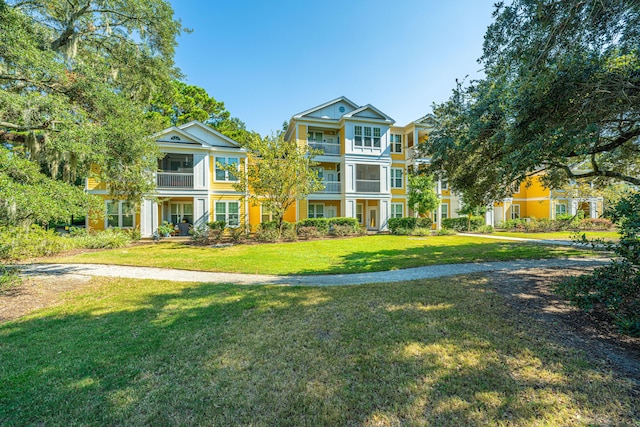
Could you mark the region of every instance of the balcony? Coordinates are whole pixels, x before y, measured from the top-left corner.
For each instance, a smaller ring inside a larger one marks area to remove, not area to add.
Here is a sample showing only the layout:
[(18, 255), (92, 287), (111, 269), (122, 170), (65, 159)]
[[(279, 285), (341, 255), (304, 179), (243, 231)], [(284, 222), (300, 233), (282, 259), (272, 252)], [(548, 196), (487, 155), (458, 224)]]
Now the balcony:
[(157, 188), (174, 188), (193, 189), (193, 173), (160, 172), (157, 172), (156, 177)]
[(322, 182), (326, 189), (318, 191), (318, 193), (340, 193), (341, 191), (341, 186), (339, 181), (324, 181)]
[(374, 192), (380, 192), (380, 180), (372, 180), (356, 179), (356, 192), (363, 192), (367, 193)]
[(320, 155), (340, 156), (340, 144), (334, 144), (314, 142), (309, 141), (308, 144), (310, 148), (320, 151)]

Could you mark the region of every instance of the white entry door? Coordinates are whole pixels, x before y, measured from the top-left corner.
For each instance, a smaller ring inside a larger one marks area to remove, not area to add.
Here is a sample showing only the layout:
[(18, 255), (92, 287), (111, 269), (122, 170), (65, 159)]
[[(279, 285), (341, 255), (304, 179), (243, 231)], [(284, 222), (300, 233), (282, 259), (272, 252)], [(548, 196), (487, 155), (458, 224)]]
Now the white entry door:
[(367, 228), (371, 230), (376, 230), (379, 228), (378, 219), (378, 207), (376, 206), (371, 206), (367, 208)]
[(325, 206), (325, 210), (326, 212), (325, 216), (328, 218), (335, 218), (337, 215), (337, 210), (335, 206)]

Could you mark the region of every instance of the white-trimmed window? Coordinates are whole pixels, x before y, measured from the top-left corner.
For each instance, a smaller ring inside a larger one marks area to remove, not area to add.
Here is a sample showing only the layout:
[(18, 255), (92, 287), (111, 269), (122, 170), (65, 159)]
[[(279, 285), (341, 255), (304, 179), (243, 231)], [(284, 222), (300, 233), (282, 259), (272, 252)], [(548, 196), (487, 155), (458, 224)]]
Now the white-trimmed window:
[(361, 147), (363, 143), (362, 134), (363, 136), (362, 126), (354, 126), (354, 142), (355, 146), (359, 146)]
[(354, 127), (354, 145), (358, 147), (362, 147), (373, 148), (371, 147), (380, 148), (381, 146), (381, 127), (376, 127), (362, 126), (358, 125)]
[(401, 168), (391, 168), (391, 188), (403, 188), (403, 169)]
[(557, 203), (555, 206), (555, 211), (556, 217), (567, 214), (567, 204), (563, 203)]
[(356, 218), (361, 225), (363, 222), (363, 204), (359, 204), (356, 204)]
[(216, 201), (215, 204), (215, 221), (225, 221), (227, 227), (235, 227), (239, 226), (239, 202), (235, 201)]
[[(448, 218), (448, 213), (449, 207), (448, 203), (442, 203), (440, 206), (439, 213), (440, 211), (441, 219), (443, 220)], [(433, 217), (434, 222), (438, 222), (438, 212), (434, 212)]]
[(271, 211), (265, 206), (262, 204), (260, 205), (261, 215), (261, 223), (269, 222), (273, 220), (273, 215)]
[(390, 137), (390, 149), (391, 153), (402, 153), (402, 135), (398, 134), (391, 134)]
[(322, 204), (311, 204), (311, 202), (308, 206), (308, 217), (311, 218), (323, 218), (324, 216), (324, 205)]
[(401, 203), (391, 203), (391, 218), (402, 218), (403, 216), (403, 204)]
[(307, 141), (310, 142), (314, 142), (319, 143), (323, 142), (323, 133), (321, 132), (310, 131), (307, 135)]
[(448, 190), (448, 181), (446, 180), (441, 180), (441, 190)]
[(511, 219), (519, 219), (520, 217), (520, 205), (518, 204), (513, 204), (511, 207)]
[(133, 228), (135, 225), (135, 214), (133, 204), (127, 201), (114, 201), (108, 200), (106, 203), (105, 228), (110, 228), (114, 227), (121, 228)]
[(235, 175), (224, 169), (225, 166), (230, 165), (235, 165), (236, 169), (239, 170), (239, 157), (215, 157), (215, 181), (238, 181)]

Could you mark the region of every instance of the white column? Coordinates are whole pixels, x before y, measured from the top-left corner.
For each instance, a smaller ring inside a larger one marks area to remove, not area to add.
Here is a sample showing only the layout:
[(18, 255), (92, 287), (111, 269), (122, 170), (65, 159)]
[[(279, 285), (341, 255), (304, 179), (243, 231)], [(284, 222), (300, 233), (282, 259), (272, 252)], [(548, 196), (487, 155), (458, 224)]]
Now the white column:
[(140, 229), (142, 237), (152, 237), (154, 232), (157, 228), (159, 224), (158, 211), (158, 205), (156, 201), (148, 199), (144, 199), (141, 204), (140, 209)]

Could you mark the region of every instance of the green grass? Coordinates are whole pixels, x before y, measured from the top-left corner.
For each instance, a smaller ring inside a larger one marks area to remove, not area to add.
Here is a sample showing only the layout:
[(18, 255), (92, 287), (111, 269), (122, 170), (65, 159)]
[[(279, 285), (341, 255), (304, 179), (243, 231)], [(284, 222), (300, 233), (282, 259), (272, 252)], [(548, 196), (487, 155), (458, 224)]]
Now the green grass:
[[(562, 232), (550, 232), (536, 233), (514, 232), (495, 232), (491, 235), (510, 237), (517, 237), (531, 239), (565, 240), (569, 241), (575, 232), (571, 231), (564, 231)], [(617, 241), (619, 238), (619, 234), (614, 231), (581, 231), (580, 234), (585, 234), (588, 239), (600, 239), (613, 240)]]
[(336, 288), (297, 288), (175, 283), (96, 278), (81, 292), (66, 295), (63, 303), (0, 326), (0, 425), (242, 425), (265, 426), (418, 425), (453, 426), (508, 425), (631, 425), (640, 414), (629, 383), (610, 374), (605, 368), (590, 364), (582, 355), (548, 339), (545, 330), (512, 312), (482, 278), (464, 277), (453, 280), (436, 280)]
[(470, 262), (549, 258), (567, 256), (585, 256), (593, 253), (581, 249), (491, 240), (480, 237), (446, 236), (420, 238), (407, 236), (377, 235), (346, 239), (330, 239), (291, 243), (248, 245), (239, 245), (222, 248), (201, 247), (169, 242), (48, 259), (47, 262), (79, 263), (95, 263), (173, 268), (192, 270), (268, 274), (336, 274), (381, 271), (429, 265)]

